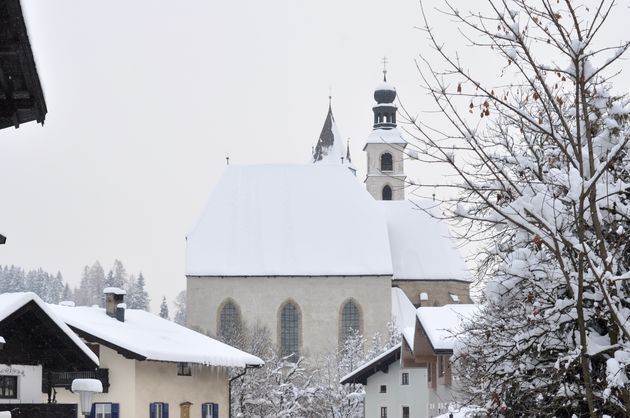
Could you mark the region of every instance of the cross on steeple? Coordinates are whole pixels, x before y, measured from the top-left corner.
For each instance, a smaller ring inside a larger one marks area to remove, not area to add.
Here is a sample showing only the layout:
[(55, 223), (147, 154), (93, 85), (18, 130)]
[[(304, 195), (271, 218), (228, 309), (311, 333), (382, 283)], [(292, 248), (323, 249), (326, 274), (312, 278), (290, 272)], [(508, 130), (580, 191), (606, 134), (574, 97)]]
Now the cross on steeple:
[(386, 56), (384, 56), (381, 61), (383, 65), (383, 74), (384, 76), (383, 81), (387, 81), (386, 76), (387, 72), (387, 68), (388, 60)]

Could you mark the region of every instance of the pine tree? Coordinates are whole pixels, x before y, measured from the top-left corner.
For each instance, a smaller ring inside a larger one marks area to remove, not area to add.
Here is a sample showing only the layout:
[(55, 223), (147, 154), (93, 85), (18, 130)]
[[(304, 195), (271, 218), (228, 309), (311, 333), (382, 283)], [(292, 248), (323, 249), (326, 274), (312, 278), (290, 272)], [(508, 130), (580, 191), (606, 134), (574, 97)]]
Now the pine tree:
[(79, 287), (75, 290), (74, 295), (74, 300), (77, 306), (91, 306), (89, 287), (90, 287), (90, 268), (86, 265), (83, 270)]
[(175, 300), (174, 299), (174, 304), (176, 309), (174, 317), (174, 322), (181, 325), (186, 326), (187, 316), (187, 297), (186, 290), (182, 290), (177, 296)]
[(160, 310), (159, 315), (160, 317), (165, 319), (170, 320), (169, 313), (169, 311), (165, 296), (163, 296), (163, 299), (160, 306)]
[(112, 267), (109, 271), (105, 283), (105, 287), (116, 287), (122, 289), (124, 289), (127, 284), (128, 276), (125, 268), (120, 260), (116, 259)]
[(90, 304), (95, 304), (100, 306), (104, 306), (104, 299), (103, 292), (105, 280), (105, 274), (103, 269), (99, 261), (95, 261), (95, 263), (90, 267), (89, 272), (89, 296)]
[(145, 280), (142, 273), (139, 274), (136, 280), (131, 276), (127, 291), (127, 306), (131, 309), (137, 309), (148, 310), (150, 301), (148, 293), (145, 289)]
[(65, 283), (61, 298), (61, 301), (73, 301), (74, 299), (74, 294), (69, 284)]

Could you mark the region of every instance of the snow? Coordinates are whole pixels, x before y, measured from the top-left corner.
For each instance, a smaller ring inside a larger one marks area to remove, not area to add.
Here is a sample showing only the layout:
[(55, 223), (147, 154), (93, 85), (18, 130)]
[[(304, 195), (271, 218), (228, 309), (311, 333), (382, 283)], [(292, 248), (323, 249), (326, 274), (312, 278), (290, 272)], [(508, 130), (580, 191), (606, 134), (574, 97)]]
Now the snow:
[(126, 291), (120, 288), (116, 287), (107, 287), (103, 289), (103, 294), (112, 294), (112, 293), (116, 295), (126, 295)]
[(48, 305), (53, 312), (70, 326), (94, 337), (103, 340), (144, 357), (148, 360), (175, 362), (187, 362), (206, 365), (230, 367), (244, 367), (248, 365), (262, 365), (263, 361), (257, 357), (249, 354), (143, 310), (126, 309), (124, 323), (108, 316), (103, 308), (83, 307), (67, 307), (56, 305)]
[(102, 393), (103, 389), (101, 381), (96, 379), (73, 379), (71, 386), (71, 392), (87, 392)]
[(408, 345), (413, 348), (414, 344), (414, 339), (416, 320), (416, 309), (403, 291), (399, 288), (393, 287), (391, 291), (392, 305), (392, 320), (398, 331), (405, 339)]
[(479, 306), (474, 304), (455, 304), (438, 307), (421, 307), (417, 309), (417, 317), (431, 344), (434, 350), (453, 350), (455, 339), (453, 335), (459, 330), (459, 326), (461, 322), (470, 319), (478, 312)]
[(357, 368), (340, 379), (340, 382), (346, 381), (346, 380), (351, 378), (355, 375), (368, 368), (382, 359), (386, 357), (390, 354), (401, 349), (401, 345), (400, 343), (385, 351), (373, 359), (370, 360)]
[(0, 418), (11, 418), (12, 416), (11, 412), (9, 411), (0, 411)]
[(37, 304), (48, 317), (58, 326), (60, 330), (68, 336), (75, 344), (81, 350), (92, 360), (94, 364), (98, 366), (99, 362), (98, 358), (81, 340), (49, 307), (46, 303), (39, 298), (35, 293), (29, 292), (18, 292), (16, 293), (6, 293), (0, 294), (0, 322), (19, 309), (28, 303), (32, 301)]
[(372, 197), (363, 189), (349, 170), (341, 165), (306, 164), (302, 165), (254, 165), (248, 166), (230, 165), (212, 192), (205, 209), (187, 236), (187, 261), (186, 274), (194, 276), (279, 276), (360, 275), (391, 275), (392, 267), (386, 224)]
[(378, 205), (386, 217), (390, 244), (394, 279), (457, 280), (470, 281), (471, 277), (462, 258), (450, 237), (448, 226), (443, 222), (430, 216), (425, 210), (431, 212), (431, 207), (434, 203), (427, 200), (412, 201), (379, 201)]
[(0, 344), (4, 344), (6, 343), (5, 339), (1, 336), (0, 337)]
[(367, 136), (366, 144), (374, 143), (397, 144), (407, 144), (407, 142), (402, 136), (401, 131), (397, 128), (392, 128), (390, 129), (375, 129)]
[(485, 412), (478, 408), (464, 407), (449, 407), (449, 412), (438, 416), (435, 418), (450, 418), (450, 414), (452, 414), (452, 418), (467, 418), (473, 416), (473, 413), (478, 412), (476, 413)]
[(59, 304), (59, 305), (64, 306), (74, 307), (75, 306), (75, 302), (73, 301), (61, 301)]
[(375, 90), (379, 90), (396, 91), (395, 87), (387, 82), (381, 82), (375, 89)]

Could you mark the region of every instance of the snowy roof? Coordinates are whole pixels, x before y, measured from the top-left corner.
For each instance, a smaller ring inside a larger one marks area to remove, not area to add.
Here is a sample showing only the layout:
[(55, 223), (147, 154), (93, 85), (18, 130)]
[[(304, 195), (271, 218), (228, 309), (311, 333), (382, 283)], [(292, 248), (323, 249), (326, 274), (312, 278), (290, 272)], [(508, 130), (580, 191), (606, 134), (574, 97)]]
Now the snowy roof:
[(375, 129), (367, 136), (366, 144), (374, 143), (395, 144), (402, 144), (406, 145), (407, 141), (402, 137), (402, 133), (399, 129), (394, 127), (390, 129)]
[(126, 295), (126, 291), (120, 288), (116, 287), (107, 287), (103, 289), (103, 294), (109, 294), (122, 295)]
[(335, 121), (331, 108), (330, 106), (317, 143), (313, 151), (312, 162), (318, 164), (328, 164), (343, 165), (356, 171), (356, 169), (349, 158), (349, 153)]
[(458, 332), (461, 322), (472, 318), (478, 310), (480, 306), (473, 304), (454, 304), (438, 307), (421, 307), (417, 309), (417, 317), (432, 346), (435, 351), (445, 350), (452, 351), (455, 340), (454, 334)]
[(187, 362), (206, 365), (232, 367), (244, 367), (248, 365), (260, 365), (264, 363), (261, 359), (182, 326), (142, 310), (129, 309), (125, 310), (125, 321), (121, 322), (107, 315), (104, 309), (92, 307), (70, 307), (55, 305), (49, 305), (56, 315), (87, 338), (92, 337), (100, 343), (123, 352), (126, 356), (130, 355), (139, 360), (149, 360), (173, 362)]
[(386, 81), (384, 81), (378, 85), (375, 89), (376, 90), (387, 90), (394, 91), (396, 90), (395, 87)]
[(430, 201), (419, 200), (414, 202), (408, 201), (378, 201), (378, 205), (386, 216), (390, 243), (394, 279), (455, 280), (471, 281), (470, 275), (462, 258), (450, 237), (448, 226), (443, 222), (430, 216), (425, 210), (430, 212), (433, 205)]
[(388, 349), (376, 357), (363, 364), (348, 374), (343, 377), (340, 381), (341, 384), (356, 383), (361, 383), (366, 384), (367, 377), (368, 377), (383, 368), (383, 365), (388, 365), (400, 359), (399, 353), (401, 349), (401, 343), (399, 343)]
[(72, 341), (95, 365), (99, 365), (99, 361), (97, 356), (83, 342), (49, 307), (46, 303), (41, 300), (35, 293), (29, 292), (19, 292), (15, 293), (6, 293), (0, 294), (0, 322), (30, 302), (34, 302), (55, 324), (61, 331), (69, 337)]
[(403, 337), (409, 346), (413, 347), (416, 319), (417, 314), (416, 309), (404, 292), (404, 291), (397, 287), (393, 287), (391, 290), (392, 306), (392, 320), (398, 331)]
[(258, 165), (246, 166), (230, 165), (211, 194), (206, 207), (196, 224), (187, 236), (187, 276), (311, 276), (334, 275), (391, 275), (392, 268), (386, 224), (372, 197), (360, 185), (348, 169), (340, 165), (308, 164), (304, 165)]

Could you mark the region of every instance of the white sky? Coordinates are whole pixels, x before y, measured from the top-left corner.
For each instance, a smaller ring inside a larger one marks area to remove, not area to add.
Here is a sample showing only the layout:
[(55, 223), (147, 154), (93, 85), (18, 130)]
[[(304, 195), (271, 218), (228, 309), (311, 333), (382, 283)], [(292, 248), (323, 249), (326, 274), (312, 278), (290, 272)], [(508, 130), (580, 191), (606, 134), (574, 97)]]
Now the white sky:
[[(351, 138), (351, 153), (363, 179), (365, 159), (362, 149), (372, 123), (373, 88), (381, 81), (381, 57), (389, 57), (388, 76), (407, 107), (418, 111), (432, 107), (421, 87), (413, 59), (428, 48), (423, 33), (413, 27), (422, 25), (418, 0), (323, 0), (313, 1), (267, 0), (218, 1), (198, 0), (174, 1), (160, 0), (54, 1), (22, 0), (49, 112), (44, 127), (32, 123), (0, 131), (0, 230), (9, 240), (0, 249), (0, 264), (15, 264), (28, 269), (40, 267), (55, 273), (59, 269), (70, 284), (77, 285), (83, 265), (99, 260), (107, 271), (115, 258), (122, 260), (129, 273), (144, 273), (155, 310), (164, 294), (170, 301), (184, 286), (185, 233), (196, 219), (225, 166), (227, 153), (232, 163), (307, 162), (325, 119), (331, 86), (335, 118), (343, 136)], [(443, 19), (435, 24), (449, 43), (454, 29)], [(434, 167), (410, 167), (419, 176), (426, 176)], [(471, 53), (472, 64), (489, 65)]]

